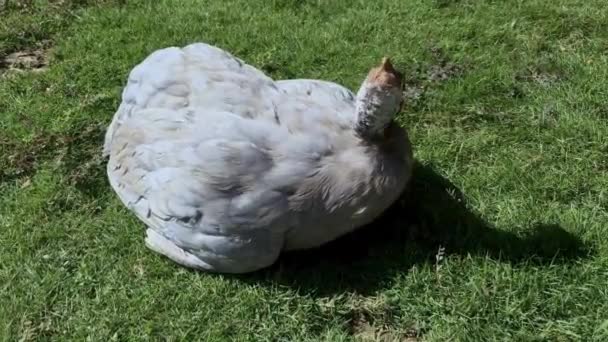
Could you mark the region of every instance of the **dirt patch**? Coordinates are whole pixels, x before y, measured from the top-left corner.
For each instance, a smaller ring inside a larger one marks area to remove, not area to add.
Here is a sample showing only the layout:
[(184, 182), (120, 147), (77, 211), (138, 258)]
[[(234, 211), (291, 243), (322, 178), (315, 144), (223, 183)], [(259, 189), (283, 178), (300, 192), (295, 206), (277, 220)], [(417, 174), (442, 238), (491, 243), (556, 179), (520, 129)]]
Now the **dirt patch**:
[(360, 316), (350, 321), (349, 329), (352, 336), (353, 336), (355, 341), (366, 342), (414, 342), (419, 341), (420, 336), (419, 336), (418, 332), (412, 329), (404, 332), (394, 331), (387, 327), (379, 327), (372, 324), (366, 320), (364, 316)]
[(432, 65), (429, 71), (428, 75), (428, 79), (433, 82), (440, 82), (448, 80), (455, 76), (459, 75), (462, 69), (457, 65), (453, 63), (447, 63), (443, 65), (441, 64)]
[(348, 332), (353, 336), (355, 341), (367, 342), (370, 341), (391, 342), (395, 341), (402, 342), (409, 342), (418, 341), (421, 336), (420, 332), (415, 329), (408, 329), (404, 330), (403, 327), (397, 327), (393, 324), (392, 319), (394, 313), (385, 298), (381, 297), (369, 297), (355, 296), (350, 302)]
[(566, 79), (566, 75), (562, 69), (554, 62), (549, 61), (545, 61), (528, 67), (520, 72), (515, 77), (516, 81), (530, 82), (535, 83), (543, 87), (551, 87)]
[(561, 80), (561, 76), (556, 73), (539, 71), (535, 70), (531, 70), (518, 76), (519, 80), (537, 83), (541, 86), (545, 87), (549, 87), (555, 84)]
[(431, 88), (449, 80), (461, 76), (466, 70), (466, 66), (452, 62), (445, 52), (439, 47), (431, 47), (429, 53), (431, 58), (432, 64), (428, 65), (417, 65), (405, 75), (403, 96), (406, 103), (411, 107), (415, 107), (423, 101), (425, 95)]
[(443, 50), (439, 47), (433, 47), (430, 51), (433, 58), (434, 64), (430, 68), (427, 74), (427, 78), (431, 81), (436, 82), (440, 82), (448, 80), (454, 77), (460, 76), (464, 70), (464, 66), (454, 63), (450, 59)]
[(21, 51), (12, 53), (5, 57), (0, 62), (0, 71), (1, 69), (16, 71), (29, 71), (38, 72), (45, 71), (48, 65), (47, 51), (42, 49), (32, 49), (34, 50)]
[(39, 42), (36, 47), (34, 47), (10, 53), (4, 57), (0, 56), (0, 73), (4, 70), (23, 72), (29, 71), (34, 72), (39, 72), (44, 71), (47, 69), (49, 62), (50, 48), (49, 50), (50, 42), (49, 40)]

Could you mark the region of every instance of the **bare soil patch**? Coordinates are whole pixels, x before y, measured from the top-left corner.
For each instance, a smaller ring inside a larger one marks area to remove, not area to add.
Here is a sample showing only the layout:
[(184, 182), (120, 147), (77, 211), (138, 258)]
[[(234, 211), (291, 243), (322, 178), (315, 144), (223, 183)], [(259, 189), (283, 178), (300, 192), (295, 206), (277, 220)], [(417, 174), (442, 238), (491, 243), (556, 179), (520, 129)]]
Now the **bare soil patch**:
[(49, 58), (50, 52), (49, 45), (50, 45), (48, 41), (39, 42), (36, 47), (29, 48), (13, 52), (5, 56), (0, 56), (0, 74), (2, 71), (33, 72), (38, 72), (45, 71), (49, 64)]

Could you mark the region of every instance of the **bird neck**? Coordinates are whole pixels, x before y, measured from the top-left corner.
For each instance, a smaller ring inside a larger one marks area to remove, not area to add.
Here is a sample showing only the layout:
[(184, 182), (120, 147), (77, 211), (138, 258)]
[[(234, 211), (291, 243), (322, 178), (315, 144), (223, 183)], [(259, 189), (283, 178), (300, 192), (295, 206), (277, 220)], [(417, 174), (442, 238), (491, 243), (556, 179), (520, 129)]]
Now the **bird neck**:
[(369, 84), (367, 82), (362, 85), (357, 94), (356, 99), (356, 114), (355, 131), (363, 137), (369, 138), (381, 136), (392, 120), (394, 116), (394, 109), (391, 109), (391, 104), (386, 102), (386, 91)]

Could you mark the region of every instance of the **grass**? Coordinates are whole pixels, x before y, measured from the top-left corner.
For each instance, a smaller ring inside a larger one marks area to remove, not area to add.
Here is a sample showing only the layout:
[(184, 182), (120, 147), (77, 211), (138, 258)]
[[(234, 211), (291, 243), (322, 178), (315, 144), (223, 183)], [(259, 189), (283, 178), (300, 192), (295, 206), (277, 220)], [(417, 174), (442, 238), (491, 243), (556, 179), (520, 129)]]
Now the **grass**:
[[(433, 0), (325, 1), (321, 0), (149, 1), (10, 1), (0, 16), (0, 60), (17, 51), (41, 51), (48, 57), (44, 71), (0, 71), (0, 335), (5, 340), (131, 340), (148, 339), (225, 341), (447, 341), (515, 340), (530, 341), (608, 340), (608, 86), (608, 10), (604, 0)], [(211, 275), (186, 270), (148, 251), (143, 244), (143, 226), (122, 207), (105, 180), (104, 162), (99, 155), (103, 133), (120, 101), (120, 92), (130, 69), (155, 49), (203, 40), (226, 49), (277, 78), (305, 77), (332, 80), (355, 89), (367, 70), (384, 55), (390, 55), (408, 74), (408, 106), (398, 119), (410, 132), (419, 161), (411, 188), (400, 203), (375, 224), (316, 251), (285, 255), (275, 267), (246, 276)]]

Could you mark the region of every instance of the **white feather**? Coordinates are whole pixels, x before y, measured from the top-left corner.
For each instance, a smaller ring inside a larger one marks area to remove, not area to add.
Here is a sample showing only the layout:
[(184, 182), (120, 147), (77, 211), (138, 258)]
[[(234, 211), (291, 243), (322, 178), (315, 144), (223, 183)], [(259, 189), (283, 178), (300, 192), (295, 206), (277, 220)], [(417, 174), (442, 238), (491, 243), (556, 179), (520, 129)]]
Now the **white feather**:
[(405, 186), (411, 173), (412, 155), (408, 140), (404, 130), (396, 129), (395, 148), (387, 150), (363, 140), (354, 131), (356, 121), (355, 96), (350, 90), (330, 82), (311, 80), (274, 81), (258, 70), (224, 51), (199, 42), (180, 49), (173, 47), (154, 52), (132, 70), (123, 93), (122, 102), (107, 131), (103, 154), (109, 155), (108, 174), (112, 186), (120, 198), (149, 228), (147, 243), (149, 247), (186, 266), (219, 272), (247, 272), (271, 265), (283, 249), (298, 249), (319, 246), (373, 220), (395, 200)]

